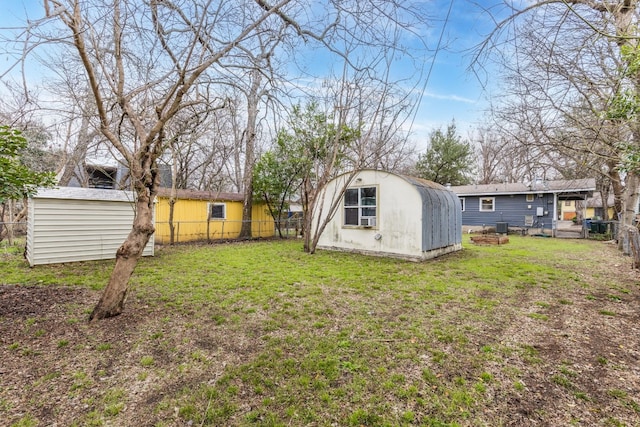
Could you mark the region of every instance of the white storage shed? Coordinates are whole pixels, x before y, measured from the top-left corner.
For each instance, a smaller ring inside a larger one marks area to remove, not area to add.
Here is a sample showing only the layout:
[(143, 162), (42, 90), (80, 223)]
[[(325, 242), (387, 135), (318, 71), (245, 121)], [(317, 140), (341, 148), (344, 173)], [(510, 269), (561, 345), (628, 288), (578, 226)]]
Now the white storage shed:
[[(332, 202), (340, 197), (340, 206), (319, 239), (317, 248), (348, 251), (420, 261), (462, 249), (462, 233), (461, 206), (458, 197), (450, 189), (430, 181), (379, 170), (359, 170), (355, 175), (344, 174), (329, 182), (320, 198), (321, 203), (317, 212), (325, 216)], [(342, 197), (341, 189), (347, 188)]]
[[(28, 214), (26, 258), (31, 266), (45, 264), (115, 258), (116, 252), (131, 231), (134, 215), (134, 192), (125, 191), (64, 187), (49, 189), (42, 189), (29, 199)], [(154, 238), (153, 234), (143, 252), (143, 256), (152, 256), (154, 252)]]

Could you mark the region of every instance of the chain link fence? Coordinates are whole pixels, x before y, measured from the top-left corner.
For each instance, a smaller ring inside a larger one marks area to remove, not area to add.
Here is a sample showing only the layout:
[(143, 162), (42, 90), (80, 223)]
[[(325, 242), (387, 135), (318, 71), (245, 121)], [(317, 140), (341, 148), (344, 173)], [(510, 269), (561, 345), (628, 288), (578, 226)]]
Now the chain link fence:
[[(248, 236), (241, 236), (242, 227), (247, 221), (235, 220), (211, 220), (207, 221), (173, 221), (173, 243), (179, 243), (203, 241), (210, 242), (218, 240), (236, 240)], [(258, 221), (249, 221), (251, 232), (250, 238), (295, 237), (301, 234), (302, 226), (302, 219), (285, 220), (278, 223), (272, 220)], [(171, 244), (171, 224), (167, 222), (156, 222), (155, 244)]]
[(26, 235), (27, 225), (26, 221), (21, 221), (19, 222), (0, 222), (0, 255), (10, 255), (23, 254), (26, 247)]
[[(243, 221), (225, 220), (219, 221), (211, 220), (209, 221), (174, 221), (173, 226), (174, 238), (172, 243), (207, 242), (239, 240)], [(251, 225), (251, 238), (271, 238), (275, 237), (292, 238), (300, 236), (302, 232), (302, 218), (294, 218), (279, 222), (269, 221), (249, 221)], [(0, 242), (5, 249), (10, 246), (15, 246), (24, 251), (26, 243), (27, 222), (0, 222), (0, 231), (2, 238)], [(162, 245), (171, 243), (171, 230), (169, 222), (156, 222), (155, 243)]]

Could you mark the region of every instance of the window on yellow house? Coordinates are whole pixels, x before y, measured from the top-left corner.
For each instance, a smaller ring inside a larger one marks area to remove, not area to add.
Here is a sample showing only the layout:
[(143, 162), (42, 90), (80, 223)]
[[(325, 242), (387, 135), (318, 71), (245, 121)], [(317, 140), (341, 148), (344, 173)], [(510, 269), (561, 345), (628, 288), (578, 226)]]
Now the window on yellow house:
[(217, 219), (222, 220), (226, 219), (226, 204), (224, 203), (210, 203), (209, 206), (209, 219)]

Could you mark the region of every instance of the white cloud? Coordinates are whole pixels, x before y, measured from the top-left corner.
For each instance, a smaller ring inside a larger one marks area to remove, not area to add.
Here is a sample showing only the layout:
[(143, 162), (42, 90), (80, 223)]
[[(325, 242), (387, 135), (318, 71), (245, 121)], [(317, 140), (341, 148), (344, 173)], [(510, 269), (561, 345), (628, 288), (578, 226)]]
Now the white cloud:
[(477, 102), (476, 100), (453, 94), (440, 94), (425, 92), (423, 95), (424, 98), (429, 98), (441, 100), (446, 100), (450, 101), (461, 102), (469, 104), (476, 104)]

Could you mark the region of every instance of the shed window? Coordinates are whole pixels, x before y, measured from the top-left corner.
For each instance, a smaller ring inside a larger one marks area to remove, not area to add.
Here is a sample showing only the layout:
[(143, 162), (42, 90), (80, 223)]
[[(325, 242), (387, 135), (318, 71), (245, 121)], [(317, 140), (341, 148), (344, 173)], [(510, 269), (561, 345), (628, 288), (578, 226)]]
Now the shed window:
[(459, 198), (461, 205), (461, 209), (463, 213), (465, 210), (466, 205), (465, 200), (465, 198)]
[(479, 211), (484, 212), (493, 212), (495, 209), (495, 198), (491, 197), (489, 198), (480, 198), (479, 203)]
[(363, 187), (361, 188), (351, 188), (346, 190), (344, 197), (344, 225), (355, 226), (375, 226), (377, 221), (377, 187)]
[(209, 206), (209, 218), (212, 219), (226, 219), (226, 204), (222, 203), (210, 203)]

